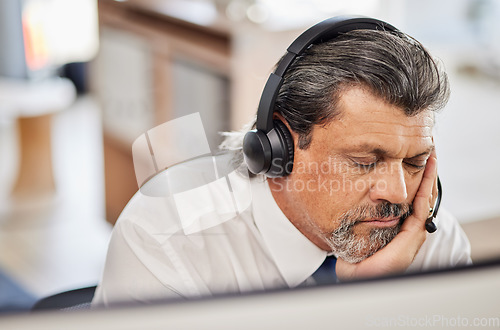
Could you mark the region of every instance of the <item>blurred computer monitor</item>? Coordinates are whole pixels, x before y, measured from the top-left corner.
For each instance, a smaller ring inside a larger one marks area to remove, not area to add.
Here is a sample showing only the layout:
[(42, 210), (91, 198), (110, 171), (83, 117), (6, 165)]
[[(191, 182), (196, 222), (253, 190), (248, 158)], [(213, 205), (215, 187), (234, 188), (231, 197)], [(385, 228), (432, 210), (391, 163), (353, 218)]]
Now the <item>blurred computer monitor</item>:
[(52, 76), (57, 69), (64, 64), (72, 62), (86, 62), (94, 57), (98, 48), (98, 33), (97, 0), (1, 0), (0, 5), (0, 76), (12, 78), (27, 79), (34, 79)]
[(487, 329), (500, 327), (500, 261), (476, 266), (444, 271), (343, 284), (335, 284), (290, 290), (222, 297), (192, 301), (172, 302), (161, 302), (145, 306), (124, 306), (119, 308), (72, 312), (62, 311), (4, 316), (0, 317), (0, 329), (9, 329), (156, 329), (308, 329), (423, 328), (435, 329), (450, 328), (476, 328)]

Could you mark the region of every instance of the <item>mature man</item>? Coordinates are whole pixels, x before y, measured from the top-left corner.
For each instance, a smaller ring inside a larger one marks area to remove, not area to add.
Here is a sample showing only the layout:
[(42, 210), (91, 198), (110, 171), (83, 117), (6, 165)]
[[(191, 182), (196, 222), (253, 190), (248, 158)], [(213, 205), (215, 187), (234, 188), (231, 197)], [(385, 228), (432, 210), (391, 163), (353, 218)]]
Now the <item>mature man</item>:
[[(336, 18), (306, 32), (282, 59), (264, 91), (257, 119), (257, 130), (246, 134), (244, 149), (246, 164), (253, 173), (249, 182), (252, 203), (227, 218), (201, 204), (196, 191), (182, 209), (171, 198), (155, 199), (137, 193), (122, 213), (113, 233), (103, 279), (96, 293), (94, 305), (108, 305), (122, 301), (149, 301), (171, 297), (192, 297), (284, 287), (293, 287), (318, 283), (322, 264), (334, 264), (326, 278), (333, 281), (447, 267), (470, 263), (469, 243), (455, 219), (443, 209), (435, 220), (439, 229), (430, 235), (424, 229), (437, 197), (437, 164), (433, 138), (434, 112), (446, 104), (449, 92), (447, 78), (428, 53), (418, 42), (380, 21)], [(195, 215), (196, 228), (188, 230), (177, 219), (186, 209)], [(245, 185), (245, 176), (232, 175), (229, 180), (234, 191)], [(242, 138), (230, 136), (223, 146), (241, 149)], [(235, 204), (242, 205), (244, 197)]]

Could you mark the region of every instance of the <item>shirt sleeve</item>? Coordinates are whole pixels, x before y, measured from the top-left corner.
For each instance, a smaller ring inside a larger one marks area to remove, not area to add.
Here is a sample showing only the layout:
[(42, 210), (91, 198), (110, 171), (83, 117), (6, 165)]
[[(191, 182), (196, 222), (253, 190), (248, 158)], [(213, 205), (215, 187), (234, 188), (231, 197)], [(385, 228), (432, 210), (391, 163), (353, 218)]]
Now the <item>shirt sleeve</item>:
[(469, 241), (463, 230), (455, 217), (446, 210), (442, 208), (439, 212), (438, 216), (435, 220), (438, 229), (434, 234), (427, 233), (427, 237), (414, 260), (408, 269), (408, 272), (414, 272), (438, 269), (443, 269), (472, 264), (471, 255), (471, 249)]

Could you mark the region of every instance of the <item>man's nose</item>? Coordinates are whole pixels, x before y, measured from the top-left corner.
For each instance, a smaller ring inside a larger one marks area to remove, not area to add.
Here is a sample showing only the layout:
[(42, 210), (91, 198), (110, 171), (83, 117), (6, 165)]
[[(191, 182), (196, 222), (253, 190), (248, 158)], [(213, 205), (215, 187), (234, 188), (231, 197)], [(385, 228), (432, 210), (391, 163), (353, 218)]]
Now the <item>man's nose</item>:
[(398, 165), (386, 163), (387, 168), (380, 168), (375, 182), (370, 189), (370, 198), (375, 202), (386, 201), (394, 204), (405, 203), (408, 196), (404, 172), (402, 164), (398, 164)]

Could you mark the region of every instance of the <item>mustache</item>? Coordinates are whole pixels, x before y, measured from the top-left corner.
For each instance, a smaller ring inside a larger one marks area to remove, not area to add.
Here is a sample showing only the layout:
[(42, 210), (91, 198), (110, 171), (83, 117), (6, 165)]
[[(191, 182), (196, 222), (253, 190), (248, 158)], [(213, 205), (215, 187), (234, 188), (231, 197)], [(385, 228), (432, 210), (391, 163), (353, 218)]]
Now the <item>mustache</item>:
[[(372, 255), (385, 246), (396, 236), (400, 229), (402, 223), (407, 217), (413, 213), (413, 208), (411, 204), (393, 204), (389, 202), (384, 202), (374, 205), (366, 204), (360, 205), (349, 210), (339, 217), (339, 226), (331, 233), (330, 242), (333, 251), (337, 253), (338, 257), (353, 263), (359, 262)], [(373, 228), (367, 237), (358, 237), (354, 232), (355, 224), (371, 218), (400, 218), (399, 224), (393, 227), (383, 228)]]
[(413, 208), (412, 204), (405, 203), (403, 204), (395, 204), (388, 202), (383, 202), (376, 205), (371, 205), (365, 204), (354, 208), (344, 213), (340, 218), (341, 223), (347, 223), (353, 225), (358, 222), (360, 222), (370, 218), (380, 218), (399, 217), (401, 222), (413, 213)]

